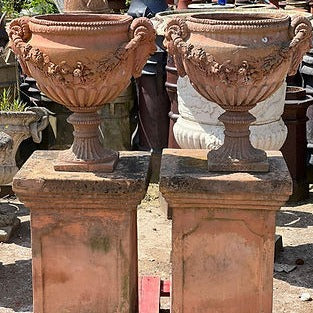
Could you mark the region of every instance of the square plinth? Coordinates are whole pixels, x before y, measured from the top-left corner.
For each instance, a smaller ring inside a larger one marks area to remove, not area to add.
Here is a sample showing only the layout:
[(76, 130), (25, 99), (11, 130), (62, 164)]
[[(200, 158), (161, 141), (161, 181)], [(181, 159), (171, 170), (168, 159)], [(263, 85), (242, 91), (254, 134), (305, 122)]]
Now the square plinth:
[(124, 313), (137, 312), (138, 281), (137, 268), (137, 238), (136, 209), (145, 194), (148, 182), (150, 154), (146, 153), (123, 152), (114, 173), (56, 172), (53, 167), (58, 151), (38, 151), (33, 154), (13, 180), (13, 188), (17, 195), (31, 211), (31, 222), (33, 266), (34, 313), (54, 313), (58, 312), (75, 313), (79, 312), (108, 313), (119, 312)]
[(275, 217), (277, 211), (285, 202), (291, 193), (291, 179), (284, 160), (279, 152), (268, 153), (270, 168), (268, 173), (215, 173), (207, 171), (206, 150), (176, 150), (168, 149), (163, 152), (160, 177), (160, 190), (173, 211), (172, 244), (172, 311), (182, 313), (196, 312), (203, 313), (272, 313), (272, 294), (274, 251)]

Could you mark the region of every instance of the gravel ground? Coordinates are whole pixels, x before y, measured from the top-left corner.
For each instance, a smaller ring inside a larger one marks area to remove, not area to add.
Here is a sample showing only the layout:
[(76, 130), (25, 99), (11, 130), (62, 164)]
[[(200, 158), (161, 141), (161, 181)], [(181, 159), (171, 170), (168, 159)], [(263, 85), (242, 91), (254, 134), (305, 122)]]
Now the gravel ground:
[[(274, 313), (313, 313), (313, 301), (303, 302), (299, 297), (302, 293), (307, 292), (313, 297), (313, 203), (313, 195), (307, 202), (282, 208), (277, 219), (277, 233), (283, 236), (284, 250), (278, 258), (278, 263), (293, 265), (302, 261), (304, 265), (297, 265), (296, 269), (289, 273), (274, 273)], [(0, 206), (9, 204), (16, 210), (21, 221), (21, 226), (10, 243), (0, 244), (0, 313), (25, 312), (32, 312), (31, 262), (30, 234), (29, 213), (18, 201), (13, 199), (0, 201)], [(139, 271), (141, 275), (159, 275), (163, 279), (168, 279), (170, 275), (171, 221), (167, 220), (165, 212), (160, 208), (158, 196), (158, 184), (151, 184), (144, 200), (138, 210), (139, 265)]]

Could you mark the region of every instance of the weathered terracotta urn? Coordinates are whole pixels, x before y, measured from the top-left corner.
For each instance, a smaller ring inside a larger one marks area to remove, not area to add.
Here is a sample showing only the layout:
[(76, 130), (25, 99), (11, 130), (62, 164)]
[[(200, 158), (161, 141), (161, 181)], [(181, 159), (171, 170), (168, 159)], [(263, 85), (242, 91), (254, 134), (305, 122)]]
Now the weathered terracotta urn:
[(144, 18), (139, 18), (133, 21), (131, 17), (125, 15), (60, 14), (38, 16), (31, 18), (20, 18), (13, 21), (10, 25), (10, 32), (11, 46), (18, 57), (25, 73), (36, 79), (39, 87), (45, 94), (55, 101), (61, 103), (74, 112), (68, 120), (74, 127), (74, 141), (71, 148), (60, 153), (55, 164), (55, 170), (68, 171), (85, 171), (108, 172), (113, 171), (118, 159), (118, 152), (103, 148), (99, 139), (98, 126), (100, 122), (100, 117), (97, 112), (102, 106), (117, 97), (129, 84), (132, 76), (137, 77), (141, 75), (141, 71), (148, 58), (155, 50), (155, 32), (150, 21)]
[(264, 172), (269, 170), (268, 160), (264, 151), (253, 147), (249, 139), (249, 125), (256, 119), (249, 111), (259, 102), (264, 100), (273, 94), (283, 83), (287, 74), (291, 75), (295, 73), (304, 54), (311, 47), (312, 33), (312, 28), (310, 23), (306, 18), (298, 16), (292, 17), (279, 13), (250, 13), (244, 12), (216, 12), (192, 15), (184, 20), (180, 19), (173, 19), (167, 24), (165, 44), (170, 52), (174, 56), (179, 75), (183, 77), (187, 74), (195, 89), (208, 100), (218, 103), (225, 111), (218, 119), (225, 124), (225, 135), (224, 144), (218, 149), (208, 153), (208, 162), (209, 170), (216, 171), (241, 171)]
[(64, 0), (64, 12), (69, 13), (76, 13), (74, 14), (81, 13), (107, 13), (109, 12), (109, 8), (108, 1), (106, 0)]

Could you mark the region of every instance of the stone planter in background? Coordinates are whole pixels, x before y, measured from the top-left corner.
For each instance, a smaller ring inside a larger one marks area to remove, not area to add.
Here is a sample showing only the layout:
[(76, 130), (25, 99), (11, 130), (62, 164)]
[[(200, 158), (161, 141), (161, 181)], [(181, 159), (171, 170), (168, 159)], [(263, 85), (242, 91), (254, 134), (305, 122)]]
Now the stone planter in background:
[[(178, 78), (178, 107), (180, 115), (174, 127), (174, 135), (177, 142), (181, 148), (202, 149), (214, 150), (219, 148), (223, 144), (224, 138), (224, 126), (217, 118), (225, 111), (215, 103), (207, 100), (203, 97), (194, 89), (189, 81), (188, 77)], [(256, 117), (256, 121), (252, 123), (250, 139), (255, 148), (267, 150), (279, 150), (282, 146), (287, 136), (287, 129), (281, 117), (284, 110), (285, 99), (286, 83), (284, 83), (271, 97), (260, 103), (250, 111)]]
[[(12, 183), (14, 175), (17, 173), (18, 169), (15, 159), (17, 150), (22, 141), (27, 138), (32, 137), (34, 141), (40, 143), (42, 136), (41, 131), (48, 125), (49, 119), (47, 111), (45, 109), (36, 107), (37, 108), (29, 108), (24, 112), (10, 112), (0, 111), (0, 185), (4, 185)], [(19, 225), (19, 221), (17, 218), (15, 213), (6, 209), (1, 207), (0, 212), (0, 241), (8, 241), (15, 228)]]
[(12, 182), (14, 176), (18, 170), (15, 160), (17, 150), (22, 141), (30, 137), (37, 143), (40, 143), (42, 138), (42, 132), (47, 126), (49, 122), (48, 114), (45, 108), (35, 107), (33, 108), (27, 108), (25, 112), (10, 112), (0, 111), (0, 125), (1, 139), (0, 166), (0, 185), (8, 184)]

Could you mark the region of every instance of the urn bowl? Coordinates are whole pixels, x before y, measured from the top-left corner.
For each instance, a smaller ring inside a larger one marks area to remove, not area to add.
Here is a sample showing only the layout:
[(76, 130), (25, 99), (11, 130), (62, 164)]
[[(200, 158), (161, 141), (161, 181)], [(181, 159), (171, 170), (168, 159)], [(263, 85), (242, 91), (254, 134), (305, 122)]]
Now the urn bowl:
[[(52, 99), (66, 106), (74, 112), (93, 112), (119, 95), (128, 85), (131, 77), (140, 75), (140, 70), (149, 54), (154, 51), (154, 32), (150, 23), (145, 19), (139, 19), (135, 21), (130, 17), (125, 15), (89, 14), (57, 14), (53, 15), (43, 15), (30, 18), (21, 18), (13, 21), (10, 26), (11, 46), (18, 56), (24, 70), (29, 75), (36, 79), (40, 89)], [(140, 48), (141, 56), (138, 56), (138, 48)]]
[[(306, 50), (312, 44), (308, 41), (302, 41), (301, 51), (293, 53), (300, 40), (304, 37), (310, 38), (309, 30), (305, 33), (301, 32), (295, 37), (296, 28), (312, 29), (310, 23), (305, 17), (297, 17), (292, 20), (289, 16), (278, 13), (213, 12), (202, 14), (196, 14), (186, 18), (186, 21), (174, 19), (167, 25), (167, 45), (174, 55), (180, 76), (188, 75), (195, 89), (206, 98), (221, 105), (224, 109), (228, 108), (237, 111), (245, 111), (254, 107), (256, 103), (266, 99), (281, 86), (287, 74), (292, 74), (296, 71), (302, 56), (300, 52)], [(173, 34), (180, 34), (174, 41), (171, 41)]]
[(225, 135), (224, 144), (217, 150), (208, 153), (208, 161), (209, 169), (215, 171), (241, 171), (264, 172), (269, 171), (269, 165), (265, 152), (253, 147), (249, 139), (249, 125), (256, 119), (249, 111), (259, 102), (263, 101), (273, 94), (283, 83), (287, 74), (291, 75), (295, 74), (304, 54), (312, 45), (312, 27), (309, 21), (303, 16), (293, 16), (292, 18), (285, 14), (270, 12), (253, 13), (249, 12), (225, 12), (218, 12), (195, 14), (184, 19), (173, 19), (168, 23), (165, 34), (165, 46), (174, 57), (179, 75), (183, 76), (187, 75), (195, 89), (208, 100), (218, 103), (225, 111), (218, 119), (225, 124)]
[(112, 172), (118, 161), (118, 153), (103, 147), (99, 139), (100, 135), (98, 128), (101, 120), (97, 112), (102, 106), (116, 98), (128, 85), (132, 76), (137, 77), (141, 75), (141, 71), (148, 58), (155, 50), (155, 32), (151, 23), (145, 18), (139, 18), (133, 21), (131, 17), (125, 15), (101, 14), (58, 14), (37, 16), (32, 18), (24, 17), (11, 21), (10, 30), (11, 47), (18, 56), (24, 72), (36, 79), (39, 88), (48, 96), (57, 102), (61, 103), (74, 112), (67, 120), (74, 126), (74, 142), (70, 149), (60, 153), (54, 167), (57, 171), (83, 171)]

